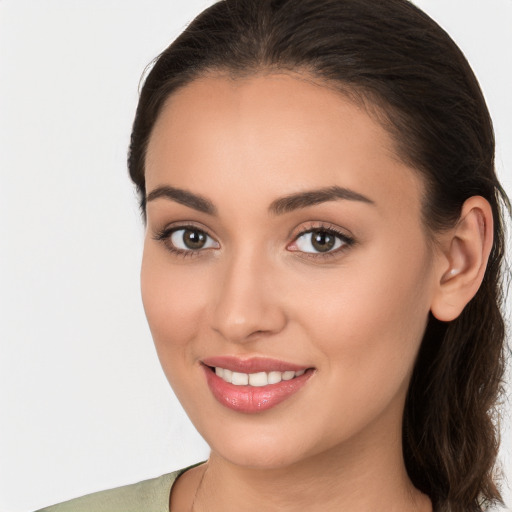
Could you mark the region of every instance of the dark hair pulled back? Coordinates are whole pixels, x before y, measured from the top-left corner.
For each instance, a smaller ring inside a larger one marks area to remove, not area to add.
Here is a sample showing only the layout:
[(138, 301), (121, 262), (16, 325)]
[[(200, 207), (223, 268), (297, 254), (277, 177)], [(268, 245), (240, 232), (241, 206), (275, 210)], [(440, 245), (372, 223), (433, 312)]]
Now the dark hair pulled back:
[(485, 276), (479, 291), (456, 320), (444, 324), (431, 317), (418, 355), (408, 393), (403, 420), (403, 450), (406, 467), (415, 486), (431, 497), (436, 511), (468, 512), (481, 511), (501, 500), (496, 483), (495, 466), (499, 442), (496, 416), (504, 369), (505, 333), (502, 312), (502, 267), (504, 252), (502, 206), (510, 204), (496, 177), (494, 166), (494, 136), (492, 124), (480, 87), (464, 55), (441, 27), (407, 0), (222, 0), (207, 9), (157, 58), (142, 87), (132, 133), (129, 157), (129, 173), (141, 197), (141, 209), (145, 213), (145, 154), (153, 126), (168, 96), (198, 77), (213, 73), (227, 73), (235, 77), (268, 72), (299, 72), (328, 83), (358, 102), (363, 102), (393, 136), (399, 156), (422, 174), (426, 187), (423, 208), (424, 225), (431, 235), (456, 223), (465, 199), (478, 194), (491, 203), (494, 219), (494, 242)]

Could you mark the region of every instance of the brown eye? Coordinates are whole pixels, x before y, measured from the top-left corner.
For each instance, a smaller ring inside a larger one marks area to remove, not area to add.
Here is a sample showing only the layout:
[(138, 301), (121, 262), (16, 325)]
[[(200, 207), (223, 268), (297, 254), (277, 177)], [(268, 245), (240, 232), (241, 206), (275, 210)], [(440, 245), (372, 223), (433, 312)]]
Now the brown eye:
[(311, 243), (314, 248), (319, 252), (326, 252), (331, 250), (335, 245), (336, 241), (336, 237), (330, 233), (325, 231), (315, 231), (311, 233)]
[(342, 248), (345, 246), (353, 244), (353, 240), (350, 238), (340, 233), (327, 229), (312, 229), (304, 232), (298, 236), (290, 248), (291, 250), (314, 254), (330, 253)]
[(208, 234), (201, 230), (192, 228), (180, 228), (182, 229), (177, 229), (172, 232), (169, 238), (172, 246), (176, 249), (182, 251), (191, 251), (204, 249), (214, 247), (218, 247), (218, 245)]
[(198, 249), (202, 248), (205, 244), (207, 239), (205, 233), (195, 230), (190, 230), (186, 229), (188, 230), (183, 230), (183, 237), (182, 235), (183, 242), (187, 248), (192, 249)]

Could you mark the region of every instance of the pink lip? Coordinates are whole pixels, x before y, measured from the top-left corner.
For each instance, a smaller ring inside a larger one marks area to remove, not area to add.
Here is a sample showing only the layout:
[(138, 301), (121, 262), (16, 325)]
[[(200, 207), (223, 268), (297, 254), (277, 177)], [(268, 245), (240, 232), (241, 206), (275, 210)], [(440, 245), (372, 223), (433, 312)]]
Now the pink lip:
[(247, 386), (239, 386), (228, 383), (214, 373), (210, 367), (216, 366), (244, 373), (256, 373), (260, 371), (284, 371), (289, 370), (298, 371), (307, 368), (279, 361), (261, 358), (254, 358), (246, 361), (231, 357), (219, 357), (204, 360), (202, 365), (209, 388), (217, 401), (229, 409), (244, 413), (256, 413), (264, 411), (276, 406), (290, 397), (300, 390), (314, 373), (312, 369), (308, 370), (302, 375), (287, 381), (260, 387)]
[(283, 372), (286, 371), (295, 371), (306, 370), (308, 366), (302, 366), (270, 358), (256, 357), (245, 359), (233, 356), (218, 356), (216, 357), (207, 358), (202, 361), (205, 365), (212, 367), (219, 367), (242, 373), (251, 373), (277, 371)]

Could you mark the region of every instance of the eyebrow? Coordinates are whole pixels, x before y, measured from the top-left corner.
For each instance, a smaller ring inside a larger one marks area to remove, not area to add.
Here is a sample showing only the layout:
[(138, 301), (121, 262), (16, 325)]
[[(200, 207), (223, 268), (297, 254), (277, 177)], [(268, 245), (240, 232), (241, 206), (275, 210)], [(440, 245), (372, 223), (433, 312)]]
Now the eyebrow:
[(269, 210), (271, 214), (279, 215), (325, 202), (339, 200), (346, 200), (363, 202), (371, 205), (375, 205), (374, 201), (359, 193), (347, 188), (336, 186), (322, 188), (296, 193), (277, 199), (271, 203)]
[[(322, 203), (341, 199), (344, 200), (357, 201), (372, 205), (375, 205), (374, 201), (359, 193), (347, 188), (336, 186), (305, 191), (292, 194), (274, 200), (269, 207), (269, 213), (276, 215), (281, 215), (295, 210), (304, 208)], [(217, 209), (211, 201), (203, 196), (179, 188), (168, 186), (160, 186), (151, 191), (147, 197), (146, 202), (150, 202), (160, 198), (164, 198), (172, 200), (178, 203), (204, 213), (211, 215), (217, 215)]]
[(150, 202), (160, 198), (164, 198), (172, 200), (178, 203), (201, 212), (211, 215), (217, 215), (217, 210), (213, 203), (208, 199), (202, 196), (182, 189), (169, 186), (160, 186), (150, 192), (146, 198), (146, 202)]

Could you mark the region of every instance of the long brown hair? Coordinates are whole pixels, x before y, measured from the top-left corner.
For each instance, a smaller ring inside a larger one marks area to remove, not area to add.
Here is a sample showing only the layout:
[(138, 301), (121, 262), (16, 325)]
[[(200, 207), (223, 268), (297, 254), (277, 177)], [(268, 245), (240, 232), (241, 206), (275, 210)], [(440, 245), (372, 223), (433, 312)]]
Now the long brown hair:
[(494, 171), (494, 130), (480, 87), (465, 57), (448, 35), (434, 21), (407, 0), (223, 0), (202, 12), (156, 60), (143, 86), (133, 128), (129, 157), (129, 172), (140, 193), (142, 210), (145, 214), (144, 162), (149, 137), (167, 96), (204, 74), (223, 72), (237, 76), (266, 71), (300, 71), (327, 82), (367, 107), (393, 136), (399, 156), (422, 174), (426, 185), (423, 207), (424, 224), (431, 235), (457, 222), (463, 202), (471, 196), (481, 195), (490, 202), (494, 218), (494, 242), (485, 276), (479, 291), (456, 320), (444, 324), (431, 317), (416, 361), (403, 415), (403, 452), (408, 473), (415, 486), (431, 497), (436, 511), (466, 512), (483, 510), (501, 500), (494, 473), (499, 441), (495, 417), (504, 371), (505, 334), (502, 313), (502, 267), (504, 251), (502, 204), (510, 205)]

